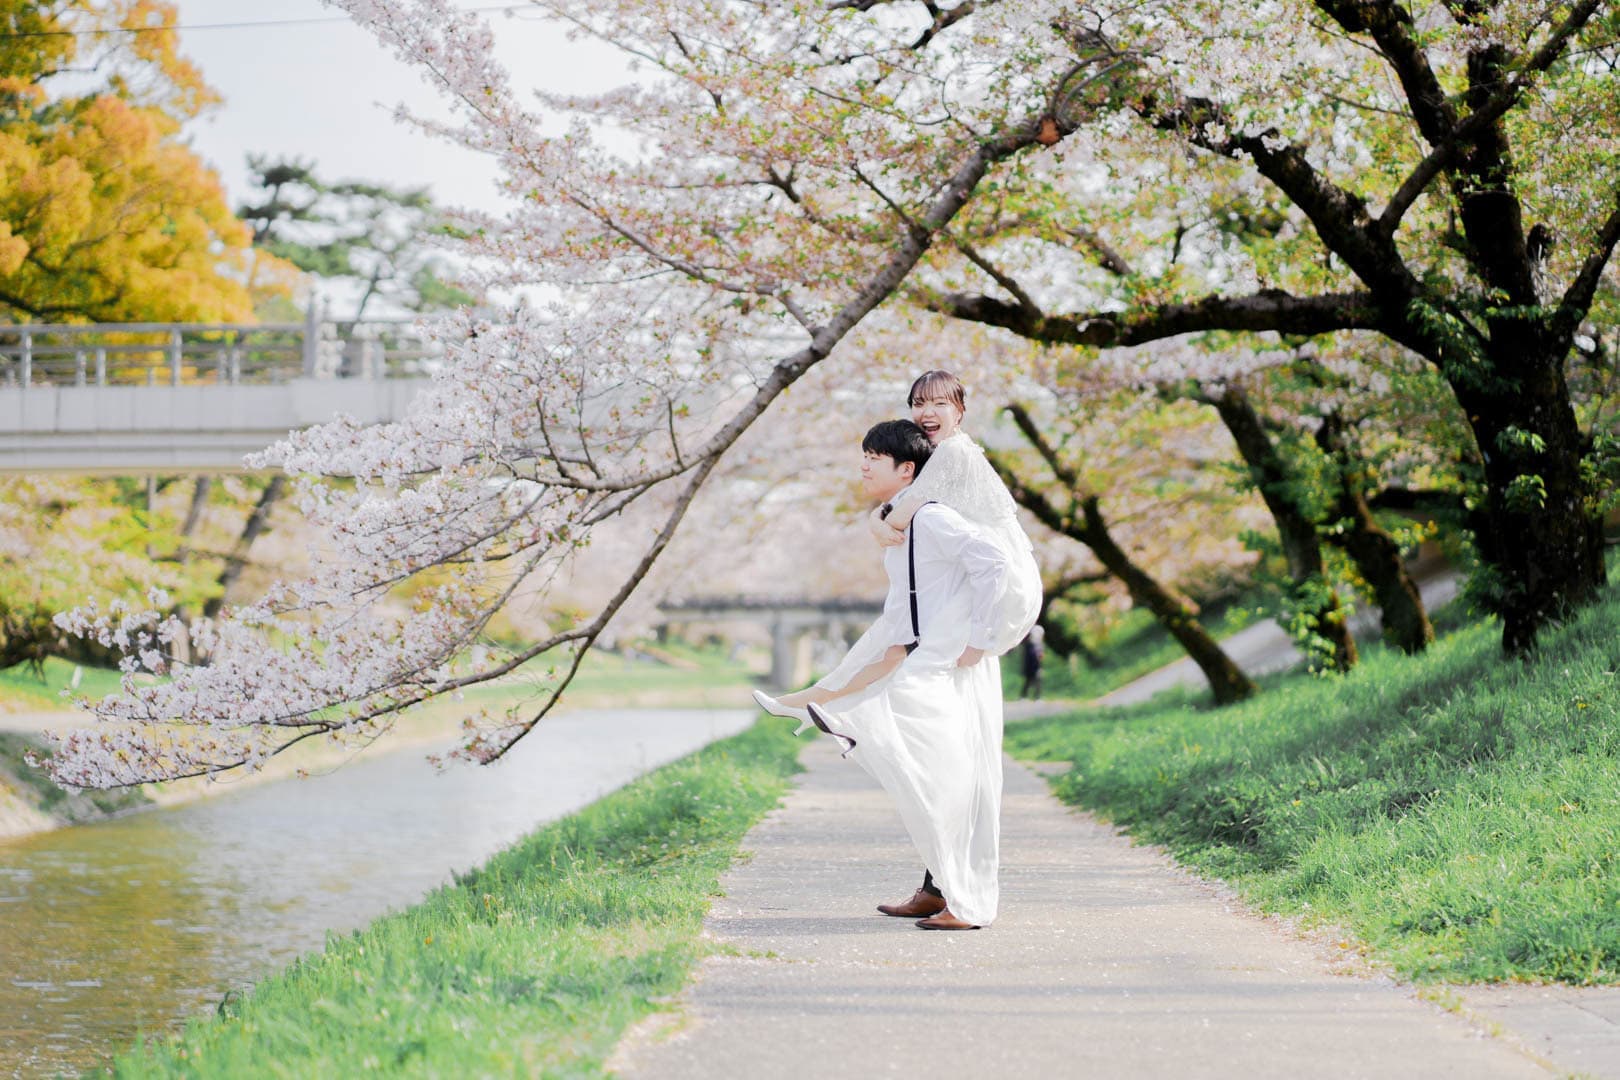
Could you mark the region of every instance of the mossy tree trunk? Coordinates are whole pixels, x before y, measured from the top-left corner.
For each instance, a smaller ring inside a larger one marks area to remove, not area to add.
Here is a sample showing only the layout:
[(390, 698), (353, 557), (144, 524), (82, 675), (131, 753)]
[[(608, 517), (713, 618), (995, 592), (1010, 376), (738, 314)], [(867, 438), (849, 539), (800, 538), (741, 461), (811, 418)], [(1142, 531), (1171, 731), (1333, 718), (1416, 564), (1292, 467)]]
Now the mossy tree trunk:
[(1122, 581), (1135, 604), (1149, 611), (1165, 630), (1182, 646), (1204, 674), (1217, 703), (1226, 704), (1252, 696), (1258, 688), (1198, 621), (1193, 604), (1159, 581), (1131, 557), (1113, 537), (1095, 494), (1083, 490), (1076, 472), (1067, 466), (1040, 431), (1026, 409), (1016, 404), (1008, 408), (1020, 430), (1051, 471), (1066, 495), (1067, 507), (1061, 510), (1043, 493), (1024, 481), (1015, 471), (1005, 455), (992, 455), (992, 460), (1017, 501), (1046, 526), (1087, 546), (1110, 573)]
[(1337, 592), (1329, 585), (1317, 522), (1303, 510), (1292, 489), (1295, 480), (1255, 408), (1242, 388), (1230, 385), (1207, 397), (1232, 436), (1252, 480), (1274, 520), (1293, 589), (1294, 617), (1309, 631), (1326, 642), (1327, 664), (1332, 670), (1347, 671), (1358, 661), (1358, 651)]
[(1338, 485), (1333, 511), (1341, 527), (1328, 537), (1350, 557), (1372, 589), (1380, 607), (1385, 639), (1408, 654), (1422, 653), (1434, 639), (1434, 631), (1415, 581), (1407, 570), (1399, 544), (1377, 521), (1366, 497), (1371, 480), (1365, 462), (1350, 443), (1342, 416), (1337, 410), (1324, 417), (1315, 440), (1332, 465)]

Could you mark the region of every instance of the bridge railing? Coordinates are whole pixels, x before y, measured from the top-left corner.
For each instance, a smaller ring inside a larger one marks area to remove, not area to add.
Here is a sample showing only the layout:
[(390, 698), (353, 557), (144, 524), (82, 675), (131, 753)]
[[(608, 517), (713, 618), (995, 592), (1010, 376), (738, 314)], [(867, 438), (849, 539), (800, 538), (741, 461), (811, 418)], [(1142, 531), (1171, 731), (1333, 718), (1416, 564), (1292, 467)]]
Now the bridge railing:
[(147, 385), (151, 386), (279, 384), (295, 378), (409, 378), (429, 375), (441, 361), (441, 350), (421, 336), (411, 319), (329, 320), (314, 313), (302, 323), (219, 324), (191, 323), (0, 324), (0, 387)]

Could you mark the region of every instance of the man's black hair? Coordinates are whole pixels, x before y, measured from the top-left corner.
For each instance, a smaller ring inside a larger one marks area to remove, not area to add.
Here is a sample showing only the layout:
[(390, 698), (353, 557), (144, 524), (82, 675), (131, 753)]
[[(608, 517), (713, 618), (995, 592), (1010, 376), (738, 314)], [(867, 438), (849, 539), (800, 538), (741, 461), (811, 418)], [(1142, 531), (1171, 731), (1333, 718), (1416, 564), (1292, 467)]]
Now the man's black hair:
[(892, 458), (897, 466), (905, 461), (914, 464), (914, 475), (922, 470), (934, 450), (927, 436), (919, 426), (909, 419), (898, 419), (878, 423), (867, 432), (862, 442), (863, 451)]

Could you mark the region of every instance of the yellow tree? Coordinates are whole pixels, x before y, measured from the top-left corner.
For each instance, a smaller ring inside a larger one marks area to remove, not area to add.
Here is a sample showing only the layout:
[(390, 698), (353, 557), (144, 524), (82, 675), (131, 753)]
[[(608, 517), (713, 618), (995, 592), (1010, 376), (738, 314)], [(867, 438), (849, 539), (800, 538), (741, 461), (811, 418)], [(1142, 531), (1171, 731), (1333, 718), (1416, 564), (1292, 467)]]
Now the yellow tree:
[[(242, 272), (251, 234), (232, 214), (217, 176), (179, 139), (181, 124), (216, 100), (196, 69), (177, 53), (174, 5), (154, 0), (35, 2), (0, 0), (0, 316), (12, 321), (205, 321), (250, 319), (253, 305)], [(73, 93), (55, 92), (58, 76), (70, 65), (76, 73)], [(84, 90), (81, 75), (87, 69), (105, 73), (99, 84)]]

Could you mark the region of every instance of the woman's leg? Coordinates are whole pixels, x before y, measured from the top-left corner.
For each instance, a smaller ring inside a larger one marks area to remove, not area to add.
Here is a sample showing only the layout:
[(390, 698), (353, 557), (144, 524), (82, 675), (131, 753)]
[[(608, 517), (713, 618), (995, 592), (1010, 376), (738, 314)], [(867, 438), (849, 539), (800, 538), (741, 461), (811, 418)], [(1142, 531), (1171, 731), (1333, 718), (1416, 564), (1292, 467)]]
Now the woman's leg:
[(908, 655), (904, 646), (896, 645), (888, 648), (880, 659), (862, 669), (844, 686), (835, 691), (829, 691), (816, 685), (795, 693), (781, 696), (777, 700), (787, 707), (802, 708), (810, 704), (821, 705), (864, 689), (893, 672)]

